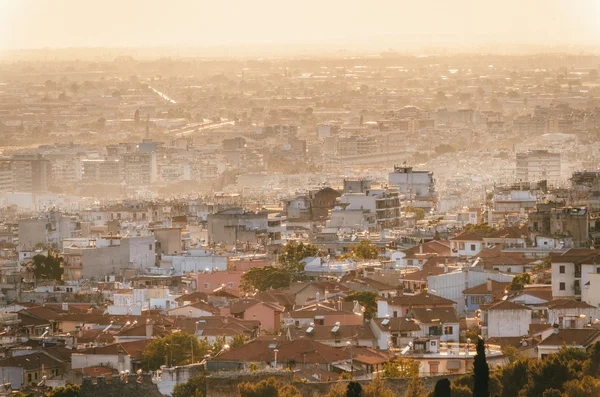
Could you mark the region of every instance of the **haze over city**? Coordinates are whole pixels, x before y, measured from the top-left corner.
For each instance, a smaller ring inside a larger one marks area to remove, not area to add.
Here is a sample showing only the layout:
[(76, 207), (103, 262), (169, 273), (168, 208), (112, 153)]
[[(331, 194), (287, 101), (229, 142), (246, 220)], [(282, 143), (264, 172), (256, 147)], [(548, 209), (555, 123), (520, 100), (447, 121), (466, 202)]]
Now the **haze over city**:
[(0, 0), (0, 397), (227, 397), (600, 397), (600, 160), (600, 1), (299, 1), (22, 1)]

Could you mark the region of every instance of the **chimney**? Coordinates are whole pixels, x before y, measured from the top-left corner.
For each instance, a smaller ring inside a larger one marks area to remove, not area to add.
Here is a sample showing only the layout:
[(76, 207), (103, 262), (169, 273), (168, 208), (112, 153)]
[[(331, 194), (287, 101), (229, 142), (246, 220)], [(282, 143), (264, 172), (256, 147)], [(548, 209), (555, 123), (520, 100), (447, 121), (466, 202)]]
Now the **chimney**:
[(492, 292), (492, 281), (491, 279), (487, 279), (487, 290), (488, 292)]
[(62, 311), (67, 312), (68, 312), (69, 308), (69, 304), (67, 302), (63, 302), (62, 305)]
[(149, 318), (146, 322), (146, 339), (152, 339), (153, 337), (153, 324)]
[(419, 254), (423, 254), (423, 244), (420, 244), (419, 247)]
[(228, 316), (225, 316), (223, 319), (223, 323), (226, 324), (228, 324)]

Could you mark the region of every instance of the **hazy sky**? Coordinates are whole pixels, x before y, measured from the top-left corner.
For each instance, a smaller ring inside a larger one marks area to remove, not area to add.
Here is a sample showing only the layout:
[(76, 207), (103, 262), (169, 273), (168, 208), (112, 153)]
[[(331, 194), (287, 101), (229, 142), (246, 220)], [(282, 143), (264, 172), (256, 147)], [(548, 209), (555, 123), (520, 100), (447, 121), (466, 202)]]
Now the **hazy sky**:
[(309, 45), (332, 44), (365, 46), (371, 44), (378, 48), (394, 47), (399, 50), (402, 42), (438, 43), (521, 43), (586, 45), (600, 43), (600, 0), (373, 0), (369, 1), (341, 0), (169, 0), (0, 0), (0, 49), (56, 47), (121, 47), (257, 45), (305, 44)]

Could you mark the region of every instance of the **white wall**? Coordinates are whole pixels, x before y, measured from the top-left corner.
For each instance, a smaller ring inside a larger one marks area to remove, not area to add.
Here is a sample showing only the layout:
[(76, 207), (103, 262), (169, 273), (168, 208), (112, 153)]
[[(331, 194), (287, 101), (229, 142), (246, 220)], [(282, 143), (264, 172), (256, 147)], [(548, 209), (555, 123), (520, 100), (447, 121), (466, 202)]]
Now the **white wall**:
[(487, 312), (488, 319), (487, 326), (487, 335), (483, 336), (487, 338), (492, 337), (519, 337), (527, 335), (531, 321), (531, 310), (491, 310)]
[(454, 272), (428, 277), (428, 288), (431, 293), (457, 302), (457, 312), (459, 316), (466, 315), (466, 310), (463, 290), (482, 284), (487, 281), (488, 278), (498, 282), (510, 282), (514, 276), (500, 273), (491, 272), (487, 272), (477, 269), (464, 268), (465, 269)]
[(118, 355), (85, 354), (77, 353), (73, 353), (71, 359), (71, 368), (77, 369), (110, 364), (114, 368), (120, 371), (123, 370), (132, 370), (131, 365), (131, 360), (130, 356), (126, 355), (123, 356), (124, 362), (121, 369), (118, 362)]
[[(567, 263), (553, 262), (551, 266), (552, 271), (552, 275), (551, 279), (552, 283), (552, 295), (554, 298), (563, 297), (568, 296), (566, 297), (575, 296), (574, 285), (574, 263)], [(565, 290), (560, 290), (560, 283), (563, 282), (565, 286)], [(564, 265), (564, 273), (560, 273), (560, 267)]]

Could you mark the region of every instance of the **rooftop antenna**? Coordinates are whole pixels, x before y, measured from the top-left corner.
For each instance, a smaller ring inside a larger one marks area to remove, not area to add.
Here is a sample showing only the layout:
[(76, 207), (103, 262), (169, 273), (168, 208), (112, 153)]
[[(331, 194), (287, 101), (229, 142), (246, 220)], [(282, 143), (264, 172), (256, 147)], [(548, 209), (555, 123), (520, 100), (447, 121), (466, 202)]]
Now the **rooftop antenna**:
[(149, 128), (149, 113), (147, 113), (146, 128), (145, 133), (145, 137), (146, 139), (150, 139)]

